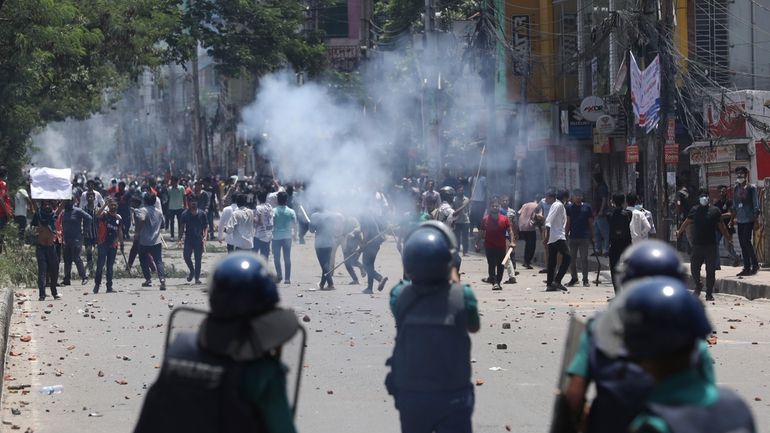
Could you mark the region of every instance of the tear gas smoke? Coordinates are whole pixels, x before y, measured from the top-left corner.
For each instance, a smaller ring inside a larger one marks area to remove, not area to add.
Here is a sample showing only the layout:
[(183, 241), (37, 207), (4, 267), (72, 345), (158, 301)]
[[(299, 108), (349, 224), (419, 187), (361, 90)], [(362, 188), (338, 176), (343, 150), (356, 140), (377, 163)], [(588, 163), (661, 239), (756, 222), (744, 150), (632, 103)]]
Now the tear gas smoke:
[(116, 124), (101, 114), (97, 114), (86, 120), (79, 120), (69, 119), (63, 122), (50, 123), (42, 132), (32, 137), (33, 145), (37, 151), (32, 156), (32, 164), (39, 166), (47, 166), (55, 168), (72, 168), (76, 170), (88, 170), (104, 175), (115, 173), (117, 166), (115, 155)]

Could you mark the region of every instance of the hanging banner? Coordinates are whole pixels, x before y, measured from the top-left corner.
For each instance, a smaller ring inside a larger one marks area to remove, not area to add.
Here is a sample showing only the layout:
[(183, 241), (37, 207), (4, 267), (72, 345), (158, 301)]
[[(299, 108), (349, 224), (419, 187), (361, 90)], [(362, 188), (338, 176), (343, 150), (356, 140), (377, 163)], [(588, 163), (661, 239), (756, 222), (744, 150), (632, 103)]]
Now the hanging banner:
[(625, 158), (627, 164), (634, 164), (639, 163), (639, 145), (627, 145), (626, 148)]
[(671, 144), (664, 144), (664, 160), (665, 164), (676, 165), (679, 163), (679, 145), (675, 143)]
[(647, 133), (651, 132), (659, 123), (660, 101), (660, 61), (658, 55), (643, 72), (641, 71), (635, 58), (631, 52), (630, 57), (631, 61), (630, 65), (631, 73), (631, 98), (633, 110), (638, 124), (640, 127), (644, 128)]

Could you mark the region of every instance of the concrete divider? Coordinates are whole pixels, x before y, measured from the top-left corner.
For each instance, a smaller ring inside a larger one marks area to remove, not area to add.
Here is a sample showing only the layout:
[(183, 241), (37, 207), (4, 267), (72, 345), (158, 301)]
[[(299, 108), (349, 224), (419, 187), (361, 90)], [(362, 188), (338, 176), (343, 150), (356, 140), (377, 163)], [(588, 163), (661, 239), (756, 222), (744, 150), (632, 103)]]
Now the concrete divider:
[(0, 352), (2, 355), (2, 359), (0, 359), (0, 398), (1, 400), (4, 387), (3, 379), (4, 375), (5, 360), (8, 349), (8, 341), (9, 327), (14, 305), (14, 293), (13, 289), (7, 288), (0, 288)]

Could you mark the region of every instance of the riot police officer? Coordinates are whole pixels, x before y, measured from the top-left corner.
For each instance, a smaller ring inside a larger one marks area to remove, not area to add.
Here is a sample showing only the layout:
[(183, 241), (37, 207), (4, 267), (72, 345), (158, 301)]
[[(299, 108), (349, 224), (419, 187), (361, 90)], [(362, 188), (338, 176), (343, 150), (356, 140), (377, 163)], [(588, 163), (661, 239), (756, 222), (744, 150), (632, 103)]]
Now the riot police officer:
[(652, 277), (640, 281), (627, 288), (628, 293), (620, 315), (623, 326), (623, 339), (629, 355), (652, 377), (655, 383), (642, 413), (631, 422), (631, 433), (670, 433), (700, 432), (717, 433), (740, 432), (750, 433), (755, 432), (755, 426), (750, 409), (743, 400), (732, 391), (717, 387), (703, 377), (691, 360), (700, 343), (708, 336), (712, 329), (702, 304), (689, 291), (685, 283), (679, 280), (666, 277)]
[[(642, 409), (646, 398), (653, 386), (653, 379), (637, 365), (629, 360), (622, 342), (622, 327), (619, 316), (626, 295), (622, 292), (613, 300), (606, 312), (600, 313), (590, 320), (581, 336), (577, 352), (567, 370), (569, 379), (565, 397), (576, 422), (582, 414), (586, 394), (591, 381), (596, 385), (596, 396), (592, 403), (586, 424), (586, 431), (611, 433), (627, 431), (629, 424)], [(667, 276), (685, 282), (686, 278), (685, 268), (678, 254), (669, 244), (656, 240), (646, 240), (637, 243), (627, 249), (619, 260), (615, 274), (616, 286), (622, 288), (642, 278), (654, 276)], [(703, 376), (710, 384), (714, 382), (713, 364), (705, 341), (700, 341), (698, 363)]]
[(454, 234), (443, 224), (431, 220), (420, 225), (405, 239), (403, 251), (404, 272), (408, 279), (397, 285), (391, 292), (390, 305), (395, 318), (397, 333), (393, 354), (387, 363), (392, 368), (385, 381), (388, 392), (393, 395), (400, 417), (402, 433), (458, 432), (472, 432), (471, 418), (474, 406), (474, 392), (471, 380), (471, 344), (468, 332), (476, 333), (480, 327), (477, 301), (469, 285), (459, 284), (456, 267), (458, 253)]
[(228, 256), (219, 263), (214, 272), (209, 297), (211, 309), (196, 332), (179, 334), (167, 349), (159, 377), (148, 391), (135, 433), (156, 432), (252, 432), (259, 431), (287, 433), (295, 432), (292, 407), (287, 399), (285, 369), (280, 360), (281, 346), (293, 337), (301, 327), (293, 311), (277, 307), (279, 296), (272, 276), (261, 258), (251, 253), (236, 253)]

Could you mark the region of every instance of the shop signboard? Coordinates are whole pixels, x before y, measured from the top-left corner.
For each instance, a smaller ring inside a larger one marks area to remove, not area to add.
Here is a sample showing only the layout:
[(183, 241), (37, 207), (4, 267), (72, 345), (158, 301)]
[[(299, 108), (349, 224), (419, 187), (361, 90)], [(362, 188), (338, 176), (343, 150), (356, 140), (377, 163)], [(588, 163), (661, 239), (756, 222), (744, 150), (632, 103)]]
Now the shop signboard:
[(609, 136), (596, 133), (594, 130), (593, 141), (593, 153), (600, 154), (607, 153), (611, 153), (611, 139)]
[(696, 165), (709, 164), (734, 161), (736, 158), (735, 145), (729, 145), (727, 146), (707, 146), (694, 148), (690, 150), (690, 165)]

